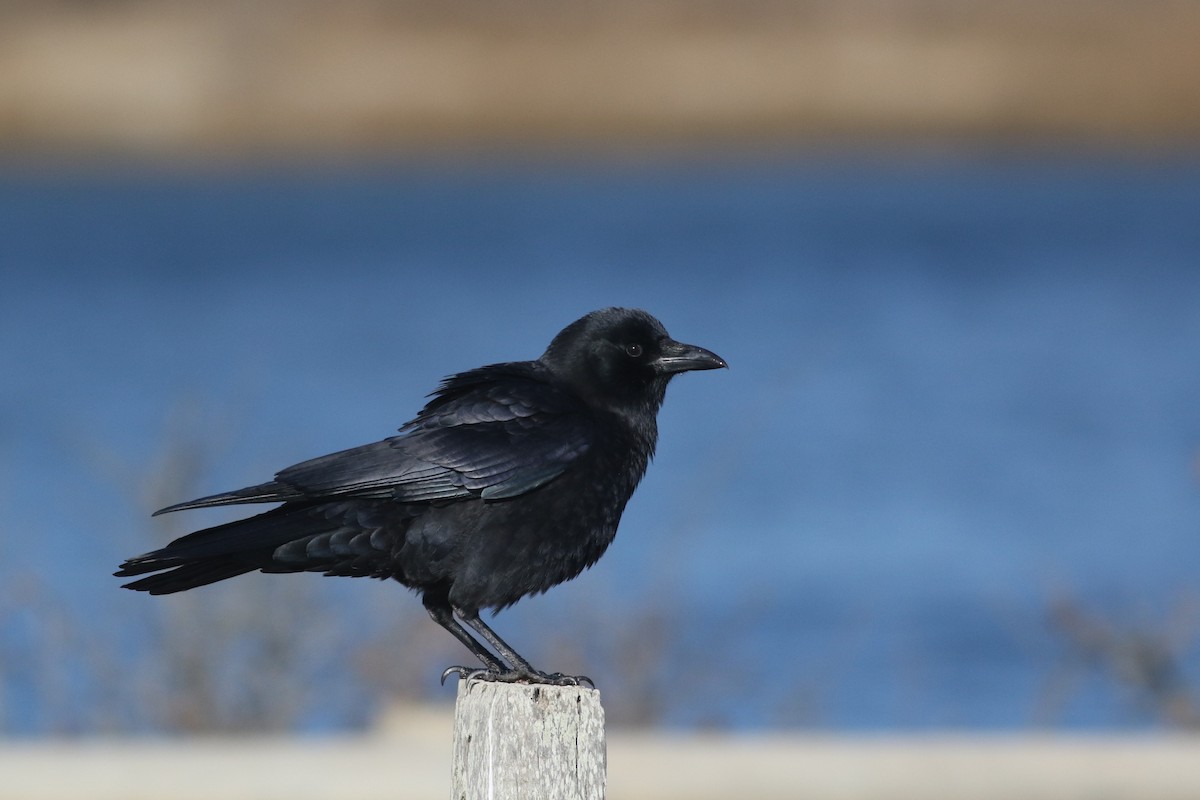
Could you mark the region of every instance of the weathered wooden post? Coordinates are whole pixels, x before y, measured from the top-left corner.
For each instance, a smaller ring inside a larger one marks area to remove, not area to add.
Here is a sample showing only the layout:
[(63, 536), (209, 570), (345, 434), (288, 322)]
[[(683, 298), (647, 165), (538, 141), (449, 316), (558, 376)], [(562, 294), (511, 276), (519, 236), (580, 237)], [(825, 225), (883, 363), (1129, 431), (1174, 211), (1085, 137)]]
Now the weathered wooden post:
[(455, 714), (453, 757), (452, 800), (602, 800), (606, 790), (606, 751), (603, 710), (597, 690), (580, 686), (558, 686), (459, 680)]

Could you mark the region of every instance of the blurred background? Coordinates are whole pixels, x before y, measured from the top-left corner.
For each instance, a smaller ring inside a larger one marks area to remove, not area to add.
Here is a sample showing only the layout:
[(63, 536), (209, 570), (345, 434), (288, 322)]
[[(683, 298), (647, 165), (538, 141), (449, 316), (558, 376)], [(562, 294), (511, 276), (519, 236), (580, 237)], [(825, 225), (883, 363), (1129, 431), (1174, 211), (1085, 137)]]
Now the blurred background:
[(0, 731), (10, 736), (364, 731), (396, 704), (451, 700), (437, 674), (467, 656), (400, 586), (308, 576), (255, 576), (167, 599), (124, 593), (110, 574), (122, 559), (230, 515), (216, 510), (149, 519), (162, 505), (259, 481), (294, 461), (384, 437), (412, 416), (443, 374), (495, 361), (534, 358), (568, 321), (606, 304), (646, 307), (677, 337), (718, 351), (733, 369), (676, 380), (662, 414), (660, 452), (604, 560), (579, 579), (500, 615), (497, 628), (535, 662), (596, 679), (612, 725), (698, 730), (865, 732), (1184, 731), (1200, 727), (1200, 369), (1200, 4), (1183, 0), (645, 0), (641, 2), (324, 0), (6, 0), (0, 7)]

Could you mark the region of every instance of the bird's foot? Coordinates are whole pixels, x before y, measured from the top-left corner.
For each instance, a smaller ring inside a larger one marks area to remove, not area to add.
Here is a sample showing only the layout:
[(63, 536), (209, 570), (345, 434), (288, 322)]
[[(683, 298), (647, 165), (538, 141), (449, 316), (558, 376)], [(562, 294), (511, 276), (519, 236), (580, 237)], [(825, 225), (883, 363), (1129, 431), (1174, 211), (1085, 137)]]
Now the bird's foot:
[(540, 679), (534, 682), (560, 686), (581, 686), (585, 685), (593, 690), (597, 687), (594, 682), (590, 677), (583, 675), (568, 675), (561, 673), (545, 674), (547, 673), (539, 673)]
[(596, 689), (594, 681), (586, 676), (573, 676), (560, 673), (546, 673), (535, 670), (513, 669), (502, 670), (487, 668), (470, 668), (462, 666), (451, 666), (442, 673), (441, 680), (442, 684), (452, 674), (457, 674), (460, 680), (464, 680), (469, 683), (476, 680), (503, 683), (518, 683), (563, 686), (586, 686)]

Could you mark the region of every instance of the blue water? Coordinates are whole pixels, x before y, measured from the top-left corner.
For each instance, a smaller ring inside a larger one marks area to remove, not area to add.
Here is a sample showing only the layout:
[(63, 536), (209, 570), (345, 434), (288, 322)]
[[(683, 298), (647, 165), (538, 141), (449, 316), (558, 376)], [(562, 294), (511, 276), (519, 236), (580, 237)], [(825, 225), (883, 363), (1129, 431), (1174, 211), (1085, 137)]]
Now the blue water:
[[(1157, 717), (1109, 671), (1080, 662), (1047, 623), (1048, 604), (1065, 595), (1114, 624), (1175, 633), (1184, 682), (1200, 688), (1200, 636), (1187, 615), (1200, 567), (1200, 255), (1200, 160), (1034, 157), (809, 156), (589, 164), (511, 162), (207, 172), (55, 171), (10, 167), (0, 171), (0, 630), (0, 725), (19, 732), (98, 727), (94, 718), (50, 707), (41, 663), (83, 708), (155, 657), (145, 597), (117, 591), (109, 574), (119, 559), (153, 545), (147, 493), (168, 442), (190, 441), (203, 456), (188, 486), (196, 495), (256, 482), (291, 462), (385, 436), (410, 416), (443, 374), (480, 364), (536, 356), (560, 327), (590, 309), (617, 304), (651, 309), (677, 338), (707, 346), (728, 359), (731, 371), (683, 376), (668, 392), (657, 461), (628, 510), (615, 546), (587, 576), (503, 614), (496, 624), (529, 651), (593, 674), (613, 709), (648, 685), (666, 706), (655, 718), (677, 725), (808, 725), (838, 729), (1150, 726)], [(392, 613), (425, 624), (403, 589), (351, 585), (330, 591), (334, 626), (383, 625)], [(346, 692), (302, 715), (301, 727), (338, 727), (363, 719), (372, 697)], [(169, 524), (201, 526), (219, 517), (198, 514)], [(106, 659), (121, 667), (102, 681), (94, 665)], [(62, 659), (48, 656), (53, 629)], [(135, 715), (105, 724), (140, 726)]]

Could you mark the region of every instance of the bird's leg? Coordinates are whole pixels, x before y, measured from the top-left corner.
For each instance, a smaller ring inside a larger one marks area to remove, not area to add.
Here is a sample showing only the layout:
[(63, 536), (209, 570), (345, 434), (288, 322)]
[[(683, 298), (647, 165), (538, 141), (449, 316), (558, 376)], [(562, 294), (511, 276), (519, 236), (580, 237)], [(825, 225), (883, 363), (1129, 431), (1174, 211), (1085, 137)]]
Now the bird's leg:
[(478, 611), (469, 611), (458, 609), (458, 615), (464, 622), (482, 636), (512, 667), (513, 671), (530, 675), (536, 675), (541, 674), (525, 659), (521, 656), (485, 623), (479, 616)]
[(474, 674), (463, 676), (469, 680), (476, 679), (515, 682), (543, 683), (559, 685), (579, 685), (585, 682), (595, 688), (594, 682), (586, 676), (571, 676), (560, 673), (548, 674), (535, 669), (480, 618), (477, 610), (456, 609), (459, 617), (469, 626), (481, 635), (501, 656), (512, 665), (512, 669), (498, 673), (478, 671)]
[(472, 652), (485, 666), (483, 670), (473, 669), (463, 666), (451, 666), (442, 673), (442, 683), (450, 673), (458, 673), (461, 678), (470, 678), (481, 672), (498, 674), (508, 672), (508, 667), (498, 659), (467, 631), (461, 625), (454, 617), (453, 612), (448, 602), (444, 601), (439, 602), (440, 598), (426, 594), (423, 599), (426, 608), (432, 619), (452, 634)]

